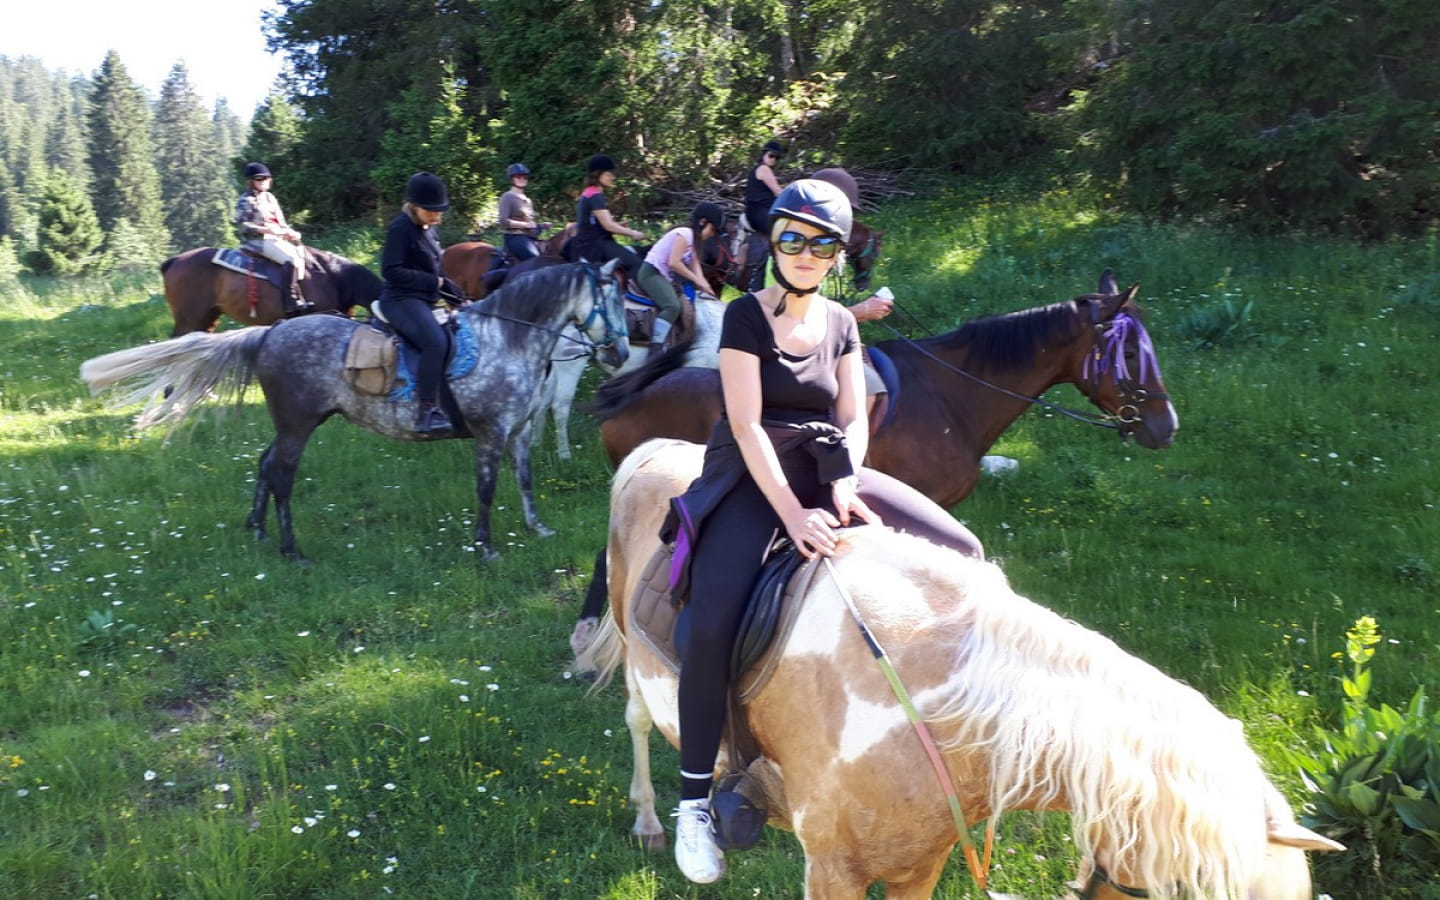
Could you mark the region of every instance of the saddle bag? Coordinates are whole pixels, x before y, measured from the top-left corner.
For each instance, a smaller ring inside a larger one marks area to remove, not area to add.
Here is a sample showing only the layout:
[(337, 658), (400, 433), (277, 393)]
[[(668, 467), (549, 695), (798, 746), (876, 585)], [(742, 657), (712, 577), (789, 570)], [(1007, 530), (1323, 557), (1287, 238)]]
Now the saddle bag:
[(395, 380), (397, 365), (397, 338), (370, 327), (357, 328), (347, 347), (344, 362), (344, 373), (346, 381), (358, 392), (376, 396), (383, 396), (389, 393)]

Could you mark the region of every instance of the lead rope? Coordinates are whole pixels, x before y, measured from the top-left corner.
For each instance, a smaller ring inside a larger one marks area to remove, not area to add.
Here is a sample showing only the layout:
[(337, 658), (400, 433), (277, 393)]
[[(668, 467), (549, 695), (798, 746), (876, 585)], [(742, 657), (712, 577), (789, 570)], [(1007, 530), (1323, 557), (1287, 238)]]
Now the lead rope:
[(978, 853), (969, 833), (953, 782), (949, 775), (937, 746), (884, 649), (870, 631), (854, 602), (837, 577), (829, 557), (822, 559), (830, 577), (917, 735), (945, 791), (948, 804), (970, 873), (982, 891), (986, 891), (993, 846), (995, 827), (993, 815), (987, 822), (983, 858)]

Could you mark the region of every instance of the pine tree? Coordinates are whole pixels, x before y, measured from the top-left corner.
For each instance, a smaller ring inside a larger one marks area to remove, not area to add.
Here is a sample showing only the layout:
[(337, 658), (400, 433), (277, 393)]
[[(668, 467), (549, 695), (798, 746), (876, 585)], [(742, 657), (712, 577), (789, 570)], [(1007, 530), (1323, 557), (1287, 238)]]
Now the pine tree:
[(185, 248), (221, 244), (229, 235), (228, 221), (231, 190), (225, 174), (224, 160), (217, 145), (211, 121), (190, 83), (184, 63), (175, 63), (163, 84), (156, 112), (154, 133), (156, 156), (165, 213), (165, 224), (177, 246)]
[(445, 180), (453, 206), (452, 219), (463, 223), (495, 198), (490, 172), (495, 166), (494, 156), (483, 151), (459, 104), (461, 89), (450, 68), (445, 67), (437, 84), (412, 86), (390, 109), (390, 126), (382, 142), (382, 163), (370, 175), (390, 206), (394, 206), (408, 177), (416, 171), (432, 171)]
[(100, 268), (102, 261), (100, 250), (105, 238), (97, 216), (89, 200), (66, 173), (57, 169), (50, 173), (39, 209), (39, 225), (36, 249), (27, 255), (28, 266), (38, 274), (70, 275), (88, 272)]
[(88, 114), (89, 132), (89, 156), (93, 178), (92, 197), (102, 227), (109, 233), (121, 218), (129, 218), (152, 249), (153, 257), (157, 261), (170, 251), (170, 238), (165, 227), (158, 176), (153, 159), (150, 129), (150, 111), (143, 91), (130, 77), (118, 54), (111, 50), (94, 77)]
[(227, 100), (220, 98), (216, 102), (211, 119), (211, 123), (219, 153), (227, 173), (231, 162), (240, 152), (246, 140), (248, 129), (243, 120), (232, 111)]
[(272, 92), (257, 107), (249, 127), (249, 133), (237, 156), (232, 156), (231, 163), (237, 177), (248, 162), (261, 161), (277, 172), (295, 172), (295, 152), (302, 134), (302, 121), (296, 109), (280, 92)]

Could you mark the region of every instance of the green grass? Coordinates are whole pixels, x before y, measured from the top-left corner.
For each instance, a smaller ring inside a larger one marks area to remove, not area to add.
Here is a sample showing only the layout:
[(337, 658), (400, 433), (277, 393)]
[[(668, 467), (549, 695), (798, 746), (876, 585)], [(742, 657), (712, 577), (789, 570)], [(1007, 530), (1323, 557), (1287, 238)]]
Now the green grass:
[[(618, 688), (593, 698), (559, 674), (569, 657), (566, 639), (604, 529), (607, 469), (592, 426), (575, 422), (576, 459), (563, 464), (547, 446), (535, 454), (541, 516), (561, 534), (542, 540), (524, 531), (511, 475), (504, 474), (494, 522), (503, 559), (482, 568), (466, 550), (475, 504), (468, 444), (394, 444), (337, 421), (322, 428), (307, 451), (295, 500), (296, 535), (315, 565), (297, 568), (245, 532), (257, 456), (271, 435), (258, 392), (239, 410), (204, 414), (169, 440), (128, 432), (129, 415), (88, 397), (76, 374), (86, 357), (166, 336), (170, 321), (153, 275), (106, 281), (31, 281), (0, 286), (0, 778), (0, 896), (35, 898), (461, 898), (737, 898), (798, 896), (803, 859), (792, 837), (773, 830), (712, 889), (686, 885), (667, 855), (649, 856), (628, 842), (629, 749)], [(1301, 787), (1280, 753), (1338, 710), (1338, 650), (1354, 617), (1375, 614), (1387, 639), (1375, 660), (1373, 698), (1400, 705), (1419, 684), (1437, 684), (1440, 483), (1430, 446), (1436, 438), (1437, 240), (1355, 245), (1315, 235), (1258, 240), (1196, 227), (1143, 225), (1110, 209), (1099, 191), (1027, 181), (940, 185), (932, 199), (895, 204), (869, 219), (888, 232), (876, 285), (890, 283), (904, 311), (888, 322), (943, 331), (970, 317), (1053, 302), (1093, 290), (1102, 267), (1113, 266), (1122, 284), (1137, 282), (1182, 427), (1173, 449), (1151, 453), (1047, 412), (1024, 415), (995, 450), (1021, 460), (1013, 475), (986, 480), (958, 510), (1025, 594), (1115, 638), (1121, 645), (1200, 689), (1241, 720), (1292, 801)], [(995, 889), (1036, 897), (1057, 895), (1072, 863), (1058, 818), (1014, 815), (1004, 821)], [(1202, 349), (1180, 333), (1186, 317), (1227, 301), (1253, 304), (1245, 326), (1256, 338)], [(674, 802), (676, 756), (655, 743), (659, 803)], [(374, 234), (337, 231), (332, 248), (373, 262)], [(957, 861), (936, 894), (949, 900), (978, 896)], [(1391, 897), (1436, 897), (1427, 883), (1395, 881)], [(1354, 895), (1322, 872), (1316, 887), (1338, 898)], [(1083, 408), (1081, 395), (1065, 387), (1050, 399)]]

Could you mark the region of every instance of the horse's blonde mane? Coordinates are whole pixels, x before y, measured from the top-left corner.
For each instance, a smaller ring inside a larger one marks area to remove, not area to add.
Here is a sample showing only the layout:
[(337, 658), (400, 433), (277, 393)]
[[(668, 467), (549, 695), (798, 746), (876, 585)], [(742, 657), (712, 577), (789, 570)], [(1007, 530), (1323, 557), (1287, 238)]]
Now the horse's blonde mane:
[[(1187, 896), (1219, 900), (1241, 900), (1264, 864), (1266, 847), (1265, 800), (1274, 793), (1239, 727), (1195, 691), (1117, 647), (1112, 641), (1015, 594), (997, 566), (964, 558), (913, 537), (865, 528), (836, 566), (843, 580), (854, 578), (857, 601), (881, 573), (885, 590), (906, 582), (927, 595), (955, 649), (943, 702), (926, 713), (947, 752), (981, 753), (988, 759), (991, 810), (1060, 806), (1072, 810), (1074, 841), (1087, 859), (1099, 852), (1110, 868), (1145, 886), (1156, 900)], [(884, 619), (884, 592), (874, 614)]]

